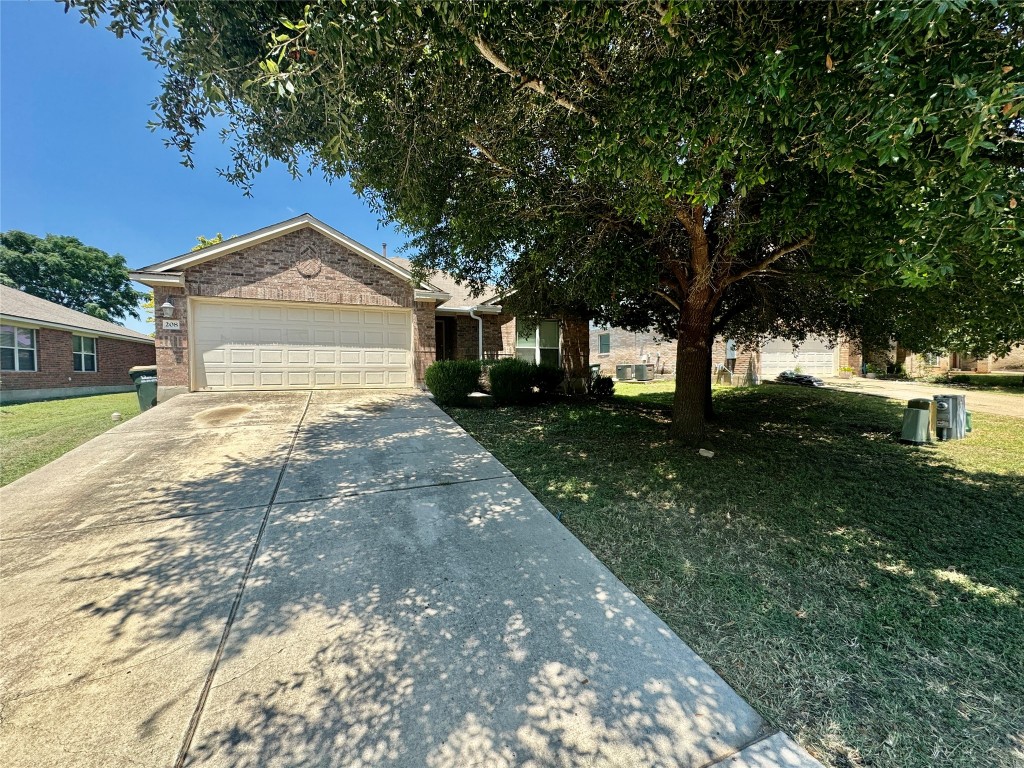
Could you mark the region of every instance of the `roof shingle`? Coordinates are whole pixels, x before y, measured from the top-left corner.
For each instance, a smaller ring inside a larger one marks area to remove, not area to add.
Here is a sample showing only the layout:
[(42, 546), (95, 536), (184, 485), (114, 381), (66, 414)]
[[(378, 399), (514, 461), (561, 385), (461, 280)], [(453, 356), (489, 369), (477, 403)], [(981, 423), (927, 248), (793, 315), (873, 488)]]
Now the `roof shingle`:
[(141, 333), (63, 306), (32, 295), (8, 286), (0, 285), (0, 316), (15, 320), (65, 326), (70, 330), (79, 330), (123, 338), (136, 341), (144, 341), (153, 343), (153, 339)]

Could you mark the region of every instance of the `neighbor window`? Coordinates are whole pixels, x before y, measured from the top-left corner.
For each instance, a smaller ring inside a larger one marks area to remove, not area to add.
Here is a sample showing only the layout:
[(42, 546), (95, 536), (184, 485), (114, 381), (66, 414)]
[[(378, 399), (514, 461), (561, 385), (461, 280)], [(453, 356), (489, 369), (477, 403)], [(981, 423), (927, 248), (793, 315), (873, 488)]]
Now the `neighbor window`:
[(528, 330), (522, 329), (517, 332), (516, 357), (531, 362), (555, 366), (559, 366), (559, 323), (555, 320), (543, 320), (535, 327)]
[(602, 333), (598, 335), (599, 349), (599, 354), (610, 354), (610, 333)]
[(92, 337), (73, 335), (73, 370), (76, 372), (95, 372), (97, 368), (96, 339)]
[(1, 325), (0, 330), (0, 370), (7, 371), (36, 371), (36, 346), (35, 331), (32, 329), (6, 325)]

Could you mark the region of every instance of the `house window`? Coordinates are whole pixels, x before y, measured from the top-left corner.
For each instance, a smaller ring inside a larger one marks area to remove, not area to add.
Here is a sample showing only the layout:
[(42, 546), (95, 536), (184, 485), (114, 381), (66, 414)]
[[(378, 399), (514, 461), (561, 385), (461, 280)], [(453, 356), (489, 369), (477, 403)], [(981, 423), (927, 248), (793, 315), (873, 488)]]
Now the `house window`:
[(610, 354), (610, 333), (602, 333), (598, 335), (599, 349), (599, 354)]
[(543, 320), (536, 327), (529, 330), (522, 329), (517, 332), (516, 356), (520, 359), (530, 362), (555, 366), (559, 366), (559, 323), (555, 320)]
[(95, 372), (97, 368), (96, 339), (92, 337), (73, 335), (73, 370), (76, 372)]
[(34, 329), (3, 325), (0, 328), (0, 370), (7, 371), (36, 371), (36, 341)]

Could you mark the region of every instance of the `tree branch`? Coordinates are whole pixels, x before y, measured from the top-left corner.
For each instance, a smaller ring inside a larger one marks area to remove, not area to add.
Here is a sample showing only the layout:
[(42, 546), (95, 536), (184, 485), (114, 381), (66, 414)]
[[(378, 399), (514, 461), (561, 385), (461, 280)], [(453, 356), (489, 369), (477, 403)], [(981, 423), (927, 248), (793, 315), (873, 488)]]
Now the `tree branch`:
[(662, 298), (677, 310), (681, 310), (680, 304), (668, 294), (662, 291), (655, 289), (654, 294)]
[(500, 71), (519, 81), (519, 87), (527, 88), (543, 96), (547, 97), (571, 113), (578, 113), (589, 119), (593, 125), (598, 125), (598, 120), (568, 98), (554, 90), (549, 88), (539, 78), (531, 78), (515, 70), (501, 58), (481, 36), (477, 35), (473, 40), (474, 45), (485, 59)]
[(802, 249), (809, 245), (813, 242), (814, 238), (813, 234), (805, 237), (790, 245), (778, 248), (760, 262), (729, 277), (724, 281), (722, 287), (724, 288), (755, 273), (765, 271), (772, 263), (789, 254)]

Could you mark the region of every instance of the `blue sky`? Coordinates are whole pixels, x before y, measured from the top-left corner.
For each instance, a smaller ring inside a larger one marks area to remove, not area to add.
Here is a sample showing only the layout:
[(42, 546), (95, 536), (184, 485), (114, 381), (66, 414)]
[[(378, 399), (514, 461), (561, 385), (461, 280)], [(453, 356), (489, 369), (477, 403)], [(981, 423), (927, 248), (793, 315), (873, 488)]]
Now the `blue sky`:
[[(346, 180), (328, 184), (318, 176), (293, 180), (282, 166), (272, 167), (256, 180), (251, 199), (219, 177), (216, 169), (228, 165), (229, 154), (214, 130), (200, 139), (193, 169), (182, 167), (177, 151), (164, 147), (161, 135), (146, 128), (153, 115), (149, 105), (159, 91), (160, 72), (142, 56), (134, 40), (119, 40), (106, 30), (80, 24), (74, 11), (65, 15), (62, 4), (50, 1), (24, 2), (0, 1), (0, 230), (17, 229), (40, 235), (50, 233), (76, 236), (89, 245), (124, 255), (130, 267), (140, 267), (188, 251), (200, 236), (242, 234), (307, 211), (377, 251), (384, 240), (393, 254), (407, 239), (393, 229), (381, 226), (375, 214), (352, 192)], [(149, 332), (143, 322), (129, 321), (126, 325)]]

